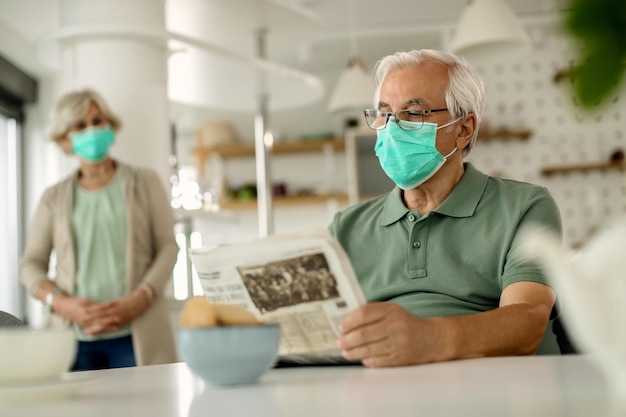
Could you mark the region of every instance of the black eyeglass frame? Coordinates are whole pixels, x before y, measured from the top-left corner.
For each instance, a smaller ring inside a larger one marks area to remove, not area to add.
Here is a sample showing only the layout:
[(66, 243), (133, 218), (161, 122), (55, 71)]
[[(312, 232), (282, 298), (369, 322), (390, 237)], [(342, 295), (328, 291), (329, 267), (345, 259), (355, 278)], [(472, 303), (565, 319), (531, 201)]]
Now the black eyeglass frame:
[[(392, 116), (393, 116), (395, 121), (402, 130), (419, 130), (423, 125), (425, 116), (429, 115), (436, 112), (449, 111), (448, 107), (439, 109), (419, 110), (413, 110), (409, 109), (392, 112), (386, 112), (375, 109), (367, 109), (363, 110), (365, 120), (368, 127), (373, 130), (380, 130), (384, 129)], [(381, 126), (377, 127), (372, 126), (368, 113), (379, 113), (373, 120), (379, 120), (379, 117), (384, 117), (384, 122)], [(413, 121), (408, 117), (405, 119), (398, 117), (398, 114), (407, 114), (411, 117), (420, 117), (421, 121)], [(421, 123), (417, 128), (414, 123)], [(412, 124), (406, 124), (401, 122), (407, 122)]]

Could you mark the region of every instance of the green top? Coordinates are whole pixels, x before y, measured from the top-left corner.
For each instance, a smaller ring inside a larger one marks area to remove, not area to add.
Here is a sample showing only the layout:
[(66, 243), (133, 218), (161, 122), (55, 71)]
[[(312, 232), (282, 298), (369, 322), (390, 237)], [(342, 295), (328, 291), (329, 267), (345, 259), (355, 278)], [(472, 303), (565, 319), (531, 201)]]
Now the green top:
[[(126, 260), (127, 217), (125, 200), (117, 173), (111, 182), (104, 188), (95, 192), (87, 191), (76, 185), (72, 216), (72, 223), (74, 232), (77, 267), (75, 286), (75, 297), (85, 297), (98, 302), (103, 302), (124, 296), (127, 292), (125, 282)], [(110, 338), (130, 334), (130, 328), (126, 326), (118, 331), (95, 337), (88, 337), (79, 332), (79, 340), (87, 340)]]
[[(423, 216), (416, 210), (409, 210), (404, 206), (399, 188), (367, 202), (356, 205), (336, 214), (329, 228), (349, 255), (367, 301), (391, 301), (422, 317), (465, 315), (497, 308), (502, 290), (511, 283), (523, 281), (546, 283), (545, 278), (538, 266), (528, 261), (519, 251), (519, 229), (535, 222), (561, 233), (561, 222), (558, 207), (545, 188), (530, 184), (488, 176), (466, 163), (465, 172), (460, 182), (438, 208)], [(559, 349), (550, 324), (538, 353), (558, 353)]]

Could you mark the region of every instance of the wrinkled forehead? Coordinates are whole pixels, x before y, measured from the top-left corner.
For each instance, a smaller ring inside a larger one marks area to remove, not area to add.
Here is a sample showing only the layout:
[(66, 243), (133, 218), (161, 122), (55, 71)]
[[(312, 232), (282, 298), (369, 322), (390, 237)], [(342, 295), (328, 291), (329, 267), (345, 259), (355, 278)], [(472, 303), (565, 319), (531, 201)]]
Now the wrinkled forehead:
[(445, 104), (445, 93), (449, 83), (447, 67), (439, 64), (426, 63), (409, 67), (399, 68), (391, 70), (383, 80), (380, 87), (380, 92), (378, 98), (378, 104), (388, 105), (394, 108), (405, 108), (411, 105), (425, 106)]

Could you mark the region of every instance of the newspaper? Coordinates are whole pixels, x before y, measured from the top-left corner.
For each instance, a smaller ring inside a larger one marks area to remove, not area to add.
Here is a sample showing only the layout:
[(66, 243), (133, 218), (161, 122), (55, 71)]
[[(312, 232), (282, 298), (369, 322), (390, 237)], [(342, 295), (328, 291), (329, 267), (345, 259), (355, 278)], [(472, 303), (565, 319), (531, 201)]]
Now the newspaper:
[(196, 270), (205, 296), (212, 302), (235, 304), (247, 309), (263, 323), (278, 323), (281, 327), (281, 338), (278, 356), (283, 360), (301, 362), (341, 361), (340, 353), (336, 347), (336, 339), (339, 334), (338, 323), (349, 312), (364, 304), (365, 300), (349, 259), (340, 244), (323, 228), (314, 228), (295, 232), (280, 234), (242, 244), (192, 249), (190, 253), (192, 262)]

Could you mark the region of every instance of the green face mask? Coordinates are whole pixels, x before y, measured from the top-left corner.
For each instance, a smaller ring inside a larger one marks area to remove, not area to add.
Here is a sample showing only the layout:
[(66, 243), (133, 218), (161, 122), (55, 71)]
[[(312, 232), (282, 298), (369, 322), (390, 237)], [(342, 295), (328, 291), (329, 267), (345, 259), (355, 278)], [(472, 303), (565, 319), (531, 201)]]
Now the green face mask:
[[(374, 148), (382, 168), (389, 178), (403, 190), (412, 189), (420, 185), (434, 175), (443, 165), (448, 157), (454, 153), (456, 148), (444, 157), (435, 147), (437, 130), (450, 125), (459, 120), (459, 119), (441, 126), (434, 123), (423, 123), (422, 127), (417, 130), (404, 130), (397, 124), (395, 117), (391, 117), (384, 128), (377, 131), (377, 140)], [(406, 125), (412, 122), (401, 121)]]
[(89, 162), (97, 162), (103, 160), (108, 154), (111, 144), (114, 142), (115, 134), (111, 128), (107, 126), (105, 127), (94, 127), (83, 130), (83, 131), (71, 134), (72, 151), (82, 159)]

